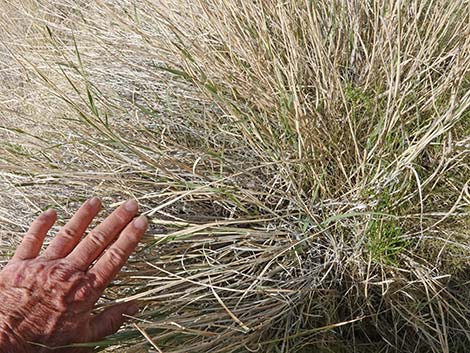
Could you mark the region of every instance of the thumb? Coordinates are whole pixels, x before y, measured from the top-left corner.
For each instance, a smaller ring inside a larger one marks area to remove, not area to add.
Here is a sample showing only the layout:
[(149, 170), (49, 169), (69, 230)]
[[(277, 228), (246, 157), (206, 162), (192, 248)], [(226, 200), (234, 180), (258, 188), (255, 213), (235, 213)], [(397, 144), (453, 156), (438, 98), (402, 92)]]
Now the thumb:
[(91, 336), (91, 341), (98, 341), (107, 336), (117, 332), (124, 322), (128, 319), (122, 314), (129, 315), (135, 315), (138, 311), (138, 307), (136, 302), (128, 302), (111, 306), (93, 317), (90, 324)]

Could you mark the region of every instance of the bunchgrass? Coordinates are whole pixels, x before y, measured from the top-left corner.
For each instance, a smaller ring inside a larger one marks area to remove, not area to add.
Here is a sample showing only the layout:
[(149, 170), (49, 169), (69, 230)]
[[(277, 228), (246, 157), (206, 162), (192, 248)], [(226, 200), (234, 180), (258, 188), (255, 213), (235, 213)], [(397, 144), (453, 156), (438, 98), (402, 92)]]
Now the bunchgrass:
[(143, 308), (132, 324), (102, 342), (88, 344), (112, 351), (182, 353), (299, 352), (467, 352), (470, 343), (470, 3), (466, 1), (423, 0), (391, 1), (224, 0), (60, 1), (14, 0), (2, 3), (0, 18), (0, 212), (1, 250), (6, 262), (34, 214), (51, 206), (59, 209), (59, 227), (88, 196), (102, 196), (108, 212), (126, 197), (136, 197), (152, 225), (141, 247), (106, 293), (100, 305), (138, 298)]

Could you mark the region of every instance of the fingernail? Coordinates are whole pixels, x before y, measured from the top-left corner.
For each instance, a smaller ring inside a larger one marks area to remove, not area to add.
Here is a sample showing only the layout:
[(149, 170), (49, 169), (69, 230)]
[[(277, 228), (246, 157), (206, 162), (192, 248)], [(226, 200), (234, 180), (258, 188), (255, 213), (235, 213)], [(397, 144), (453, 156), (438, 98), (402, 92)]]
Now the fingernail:
[(89, 204), (89, 205), (93, 207), (97, 207), (100, 203), (100, 199), (96, 197), (91, 198), (88, 202)]
[(44, 211), (44, 216), (51, 217), (51, 216), (55, 216), (56, 212), (55, 210), (51, 208), (52, 209), (48, 209), (45, 213)]
[(134, 220), (134, 227), (138, 229), (143, 230), (147, 228), (147, 226), (148, 222), (146, 217), (142, 215), (140, 216)]
[(129, 212), (136, 213), (138, 209), (138, 205), (136, 201), (134, 199), (130, 199), (132, 200), (128, 200), (124, 205), (124, 208)]

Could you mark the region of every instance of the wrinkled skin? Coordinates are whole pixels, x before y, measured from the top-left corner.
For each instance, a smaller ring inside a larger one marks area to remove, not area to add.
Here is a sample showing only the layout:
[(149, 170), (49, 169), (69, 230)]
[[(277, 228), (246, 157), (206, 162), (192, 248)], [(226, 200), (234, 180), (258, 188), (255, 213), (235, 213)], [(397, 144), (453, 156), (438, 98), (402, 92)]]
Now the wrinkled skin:
[(123, 323), (127, 315), (134, 315), (138, 310), (136, 303), (125, 303), (109, 307), (99, 313), (92, 312), (94, 305), (106, 287), (122, 267), (144, 234), (147, 226), (146, 218), (142, 216), (133, 220), (138, 210), (136, 201), (129, 201), (115, 210), (106, 220), (95, 228), (81, 241), (82, 235), (101, 207), (97, 198), (87, 201), (65, 226), (59, 232), (44, 252), (39, 255), (45, 236), (56, 220), (55, 212), (50, 210), (40, 216), (34, 221), (12, 259), (0, 273), (0, 353), (29, 353), (48, 352), (75, 353), (92, 352), (89, 348), (56, 348), (74, 343), (95, 342), (117, 331)]

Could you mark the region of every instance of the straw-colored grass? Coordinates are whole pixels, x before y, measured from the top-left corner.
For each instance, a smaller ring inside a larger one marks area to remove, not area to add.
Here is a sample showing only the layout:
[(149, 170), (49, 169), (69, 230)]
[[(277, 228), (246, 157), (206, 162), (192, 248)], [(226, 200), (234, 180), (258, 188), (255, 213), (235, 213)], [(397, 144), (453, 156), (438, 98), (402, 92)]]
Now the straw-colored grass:
[(436, 0), (379, 1), (327, 0), (151, 0), (133, 1), (11, 0), (0, 2), (0, 224), (3, 258), (7, 259), (33, 215), (51, 205), (59, 209), (61, 225), (88, 196), (97, 195), (104, 199), (107, 212), (125, 197), (136, 197), (153, 224), (142, 247), (107, 293), (102, 303), (138, 298), (143, 309), (132, 325), (99, 344), (113, 351), (181, 353), (290, 352), (467, 352), (470, 340), (470, 1)]

